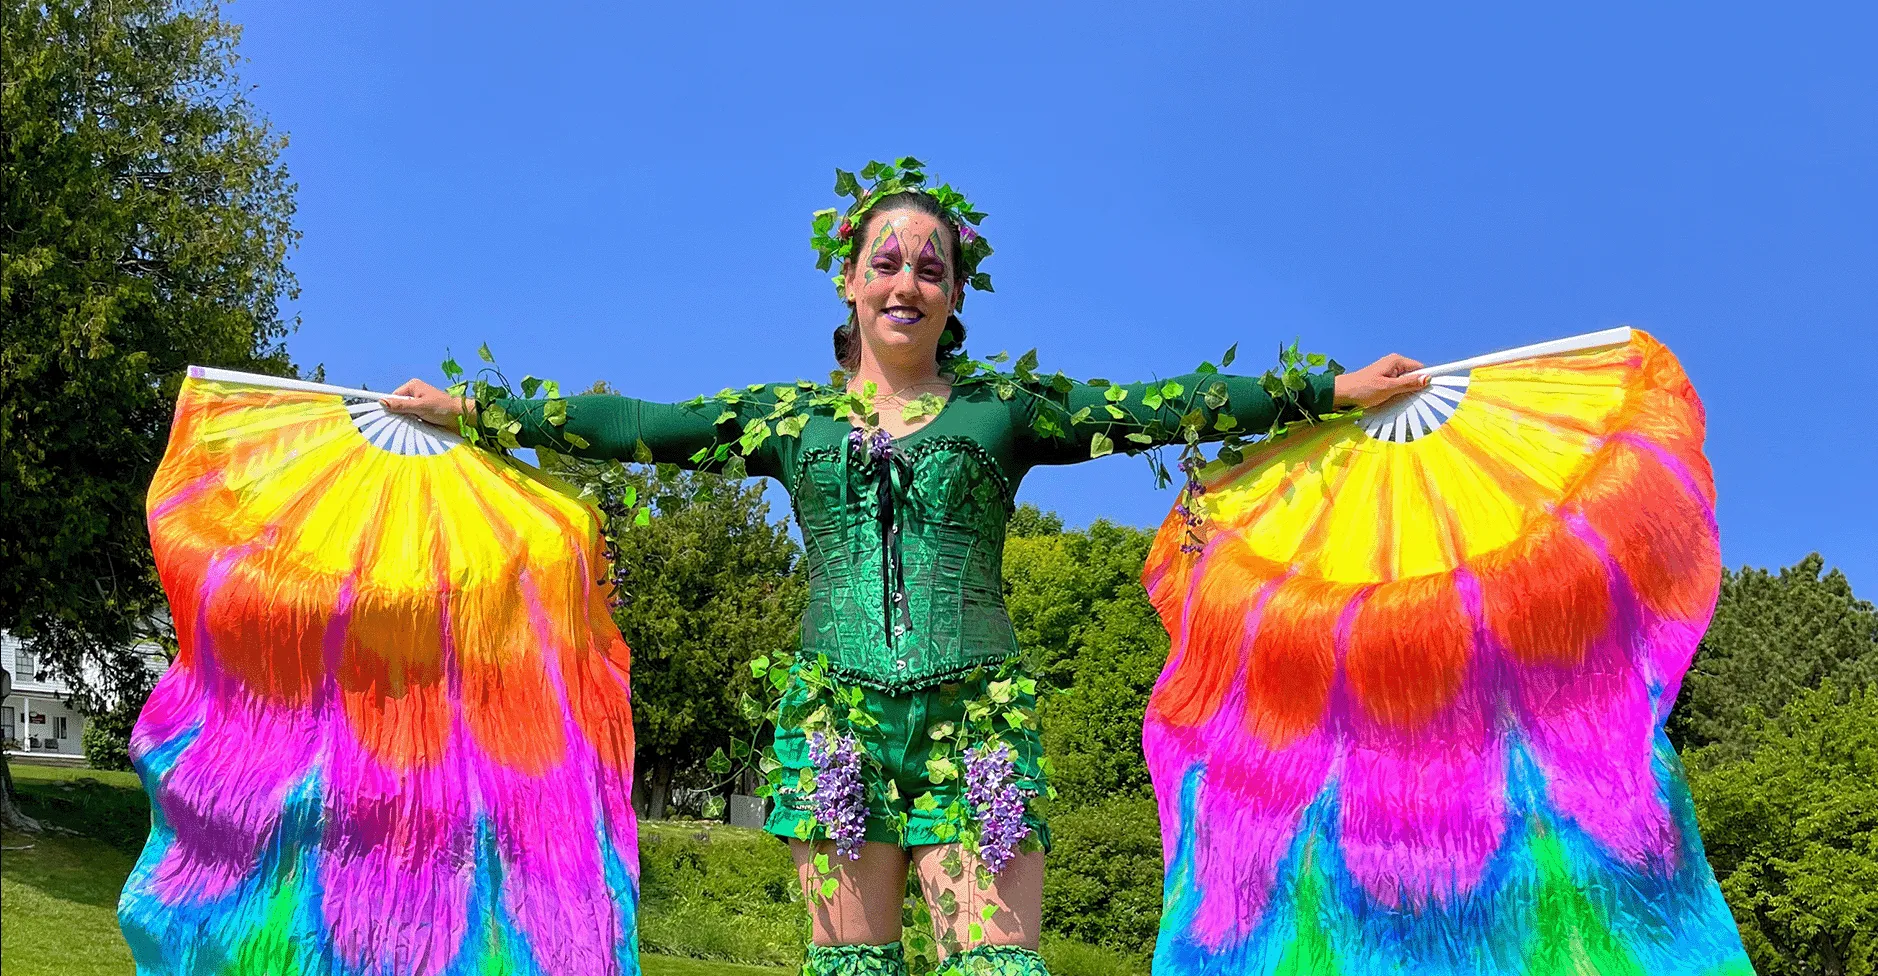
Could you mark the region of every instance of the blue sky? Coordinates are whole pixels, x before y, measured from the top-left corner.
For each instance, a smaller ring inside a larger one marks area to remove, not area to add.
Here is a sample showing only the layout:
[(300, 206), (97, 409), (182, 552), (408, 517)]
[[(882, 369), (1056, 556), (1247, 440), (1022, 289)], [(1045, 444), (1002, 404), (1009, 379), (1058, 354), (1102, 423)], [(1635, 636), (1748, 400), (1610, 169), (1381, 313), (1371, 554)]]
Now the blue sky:
[[(332, 381), (385, 388), (489, 341), (505, 367), (581, 386), (601, 377), (634, 396), (676, 400), (736, 383), (826, 376), (839, 308), (807, 245), (809, 213), (832, 203), (832, 170), (881, 156), (917, 154), (986, 209), (996, 295), (973, 294), (966, 318), (975, 352), (1038, 347), (1045, 367), (1124, 380), (1181, 372), (1238, 341), (1245, 367), (1262, 370), (1275, 343), (1295, 337), (1354, 366), (1391, 350), (1434, 361), (1625, 323), (1649, 329), (1677, 352), (1707, 403), (1727, 562), (1784, 566), (1817, 548), (1869, 597), (1878, 592), (1878, 429), (1871, 408), (1878, 344), (1878, 15), (1870, 4), (1633, 3), (888, 5), (684, 4), (249, 2), (235, 3), (254, 100), (292, 140), (285, 158), (300, 187), (296, 360), (324, 364)], [(1138, 460), (1119, 458), (1031, 475), (1021, 495), (1081, 525), (1097, 517), (1151, 526), (1171, 503)]]

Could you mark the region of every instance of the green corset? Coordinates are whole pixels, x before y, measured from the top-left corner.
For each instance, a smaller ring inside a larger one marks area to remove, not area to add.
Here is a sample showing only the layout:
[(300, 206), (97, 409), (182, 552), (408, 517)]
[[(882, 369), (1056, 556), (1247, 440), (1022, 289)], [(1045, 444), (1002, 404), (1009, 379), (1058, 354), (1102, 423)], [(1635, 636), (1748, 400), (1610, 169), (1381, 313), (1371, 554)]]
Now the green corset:
[(922, 687), (960, 676), (979, 666), (1017, 655), (1019, 647), (1002, 598), (1001, 571), (1005, 527), (1012, 505), (1011, 487), (994, 459), (979, 444), (964, 436), (925, 437), (904, 449), (882, 436), (868, 443), (854, 435), (838, 446), (820, 446), (800, 452), (792, 495), (804, 542), (809, 599), (802, 626), (803, 650), (808, 655), (825, 654), (835, 672), (856, 683), (888, 691)]

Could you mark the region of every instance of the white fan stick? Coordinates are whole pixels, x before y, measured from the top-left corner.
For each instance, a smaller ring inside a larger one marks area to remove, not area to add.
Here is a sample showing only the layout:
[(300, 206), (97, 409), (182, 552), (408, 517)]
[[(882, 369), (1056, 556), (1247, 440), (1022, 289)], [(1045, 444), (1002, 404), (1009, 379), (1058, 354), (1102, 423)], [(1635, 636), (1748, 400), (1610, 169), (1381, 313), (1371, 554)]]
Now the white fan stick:
[(336, 395), (351, 399), (368, 399), (378, 401), (409, 398), (382, 392), (340, 387), (294, 379), (193, 365), (188, 368), (189, 375), (194, 378), (236, 383), (295, 391)]
[(1452, 417), (1470, 385), (1470, 373), (1473, 369), (1545, 356), (1561, 354), (1628, 343), (1632, 337), (1629, 326), (1611, 329), (1524, 346), (1415, 370), (1404, 375), (1429, 378), (1428, 385), (1418, 391), (1400, 396), (1365, 413), (1361, 427), (1371, 438), (1396, 443), (1409, 443), (1431, 433)]
[(1437, 377), (1467, 372), (1473, 369), (1547, 355), (1555, 355), (1630, 342), (1632, 329), (1626, 326), (1538, 343), (1415, 370), (1404, 375), (1415, 377), (1426, 376)]

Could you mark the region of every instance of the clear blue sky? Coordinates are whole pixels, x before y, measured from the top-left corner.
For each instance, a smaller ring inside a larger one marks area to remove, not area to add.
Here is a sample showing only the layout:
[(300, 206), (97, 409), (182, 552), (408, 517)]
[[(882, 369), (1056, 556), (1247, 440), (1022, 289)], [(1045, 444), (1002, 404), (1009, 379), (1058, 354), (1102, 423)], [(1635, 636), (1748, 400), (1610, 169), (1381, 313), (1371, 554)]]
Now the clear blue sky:
[[(300, 187), (296, 359), (340, 382), (385, 388), (489, 340), (505, 367), (582, 386), (599, 377), (638, 397), (680, 399), (735, 383), (825, 376), (839, 307), (807, 244), (809, 213), (832, 202), (832, 168), (897, 154), (917, 154), (987, 209), (996, 295), (973, 294), (966, 317), (976, 352), (1039, 347), (1045, 367), (1122, 379), (1181, 372), (1235, 341), (1256, 370), (1282, 338), (1357, 364), (1391, 350), (1434, 361), (1625, 323), (1652, 330), (1678, 353), (1707, 403), (1727, 562), (1783, 566), (1816, 549), (1878, 597), (1878, 427), (1871, 408), (1878, 340), (1878, 16), (1871, 4), (1062, 4), (821, 5), (810, 15), (797, 4), (235, 3), (256, 102), (293, 139), (285, 158)], [(1021, 495), (1080, 525), (1098, 517), (1151, 526), (1170, 504), (1138, 460), (1120, 458), (1032, 475)]]

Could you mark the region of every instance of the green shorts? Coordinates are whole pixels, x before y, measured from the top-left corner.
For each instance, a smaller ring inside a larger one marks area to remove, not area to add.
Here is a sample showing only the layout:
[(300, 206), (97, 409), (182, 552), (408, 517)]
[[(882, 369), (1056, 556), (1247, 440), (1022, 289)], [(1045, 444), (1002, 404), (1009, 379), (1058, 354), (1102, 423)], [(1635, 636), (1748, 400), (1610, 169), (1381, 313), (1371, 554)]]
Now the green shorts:
[[(928, 761), (935, 757), (932, 730), (946, 723), (961, 724), (968, 702), (983, 699), (992, 678), (989, 674), (898, 695), (862, 688), (862, 709), (880, 725), (858, 737), (880, 769), (866, 792), (865, 840), (908, 848), (958, 842), (939, 828), (949, 823), (945, 810), (966, 793), (963, 774), (935, 784), (929, 776)], [(800, 728), (778, 728), (774, 744), (775, 756), (785, 772), (763, 829), (786, 839), (819, 839), (824, 835), (815, 824), (806, 793), (794, 787), (802, 770), (812, 767), (807, 738)], [(1033, 838), (1047, 850), (1050, 842), (1048, 827), (1035, 810), (1035, 799), (1045, 791), (1041, 741), (1034, 718), (1028, 725), (1003, 732), (1000, 739), (1013, 745), (1016, 785), (1032, 794), (1023, 815)], [(806, 700), (809, 692), (796, 680), (784, 690), (784, 711)], [(1035, 695), (1019, 693), (1009, 705), (1035, 714)], [(929, 791), (937, 803), (916, 802)]]

